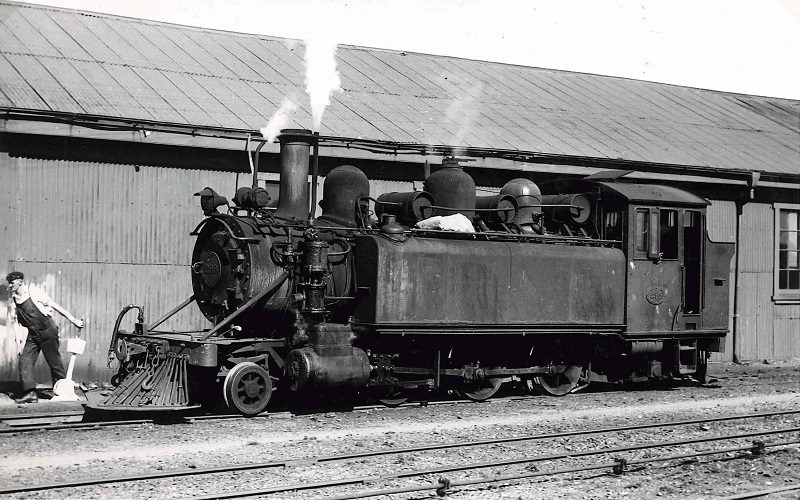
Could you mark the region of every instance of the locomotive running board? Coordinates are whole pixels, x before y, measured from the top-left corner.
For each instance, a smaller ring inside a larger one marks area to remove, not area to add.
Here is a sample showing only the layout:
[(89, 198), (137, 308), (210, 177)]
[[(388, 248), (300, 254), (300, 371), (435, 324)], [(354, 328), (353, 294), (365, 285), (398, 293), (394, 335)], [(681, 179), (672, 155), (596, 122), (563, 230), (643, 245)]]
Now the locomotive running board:
[(625, 339), (646, 340), (679, 340), (684, 339), (723, 338), (728, 334), (728, 329), (710, 330), (691, 330), (669, 331), (631, 331), (623, 332), (622, 335)]
[(354, 324), (354, 328), (361, 330), (370, 330), (380, 334), (403, 335), (457, 335), (461, 334), (506, 335), (537, 335), (560, 334), (607, 335), (622, 335), (624, 330), (624, 325), (596, 325), (575, 327), (575, 325), (564, 326), (556, 325), (544, 325), (540, 327), (534, 327), (530, 325), (518, 326), (514, 325), (495, 328), (484, 325), (382, 325)]

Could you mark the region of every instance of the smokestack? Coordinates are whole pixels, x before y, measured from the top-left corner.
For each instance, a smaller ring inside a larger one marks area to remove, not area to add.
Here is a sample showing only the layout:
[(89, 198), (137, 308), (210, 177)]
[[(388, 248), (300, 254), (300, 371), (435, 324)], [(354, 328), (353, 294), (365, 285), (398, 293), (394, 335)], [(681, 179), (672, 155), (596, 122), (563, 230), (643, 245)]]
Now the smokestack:
[(308, 185), (309, 163), (309, 156), (310, 148), (315, 139), (311, 131), (303, 129), (283, 129), (279, 136), (281, 161), (279, 198), (275, 216), (287, 219), (293, 219), (299, 221), (306, 221), (309, 213)]

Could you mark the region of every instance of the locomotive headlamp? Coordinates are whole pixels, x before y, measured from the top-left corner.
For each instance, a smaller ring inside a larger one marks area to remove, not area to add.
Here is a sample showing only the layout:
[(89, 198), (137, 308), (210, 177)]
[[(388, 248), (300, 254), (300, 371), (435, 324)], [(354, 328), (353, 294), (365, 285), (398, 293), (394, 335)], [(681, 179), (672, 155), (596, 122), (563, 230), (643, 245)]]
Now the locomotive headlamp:
[(227, 198), (218, 194), (211, 187), (205, 187), (204, 189), (194, 194), (194, 196), (200, 196), (200, 204), (205, 216), (206, 215), (211, 215), (217, 212), (216, 208), (223, 205), (226, 205), (228, 202)]

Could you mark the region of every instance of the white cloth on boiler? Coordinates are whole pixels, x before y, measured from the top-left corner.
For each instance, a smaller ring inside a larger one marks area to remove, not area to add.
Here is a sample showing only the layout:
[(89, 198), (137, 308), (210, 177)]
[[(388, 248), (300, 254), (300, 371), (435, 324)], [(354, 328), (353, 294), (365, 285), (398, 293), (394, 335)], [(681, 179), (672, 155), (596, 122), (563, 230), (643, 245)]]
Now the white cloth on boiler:
[(420, 221), (415, 224), (415, 227), (422, 229), (431, 229), (474, 233), (475, 231), (473, 224), (467, 217), (460, 213), (455, 213), (455, 214), (444, 216), (436, 216)]

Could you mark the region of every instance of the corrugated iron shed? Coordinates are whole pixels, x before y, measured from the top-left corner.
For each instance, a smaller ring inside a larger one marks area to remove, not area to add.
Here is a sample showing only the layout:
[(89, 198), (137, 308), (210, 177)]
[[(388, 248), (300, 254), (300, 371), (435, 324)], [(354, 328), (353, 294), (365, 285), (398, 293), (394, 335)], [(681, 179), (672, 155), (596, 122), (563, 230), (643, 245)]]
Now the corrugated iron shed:
[[(322, 122), (321, 134), (340, 137), (505, 150), (615, 160), (623, 160), (774, 173), (800, 176), (800, 101), (717, 92), (642, 81), (412, 53), (340, 45), (337, 55), (343, 92), (335, 94)], [(0, 109), (64, 112), (184, 124), (194, 126), (256, 130), (265, 125), (284, 98), (291, 95), (300, 106), (290, 126), (308, 127), (311, 121), (304, 98), (303, 44), (297, 41), (212, 30), (65, 9), (0, 1)]]

